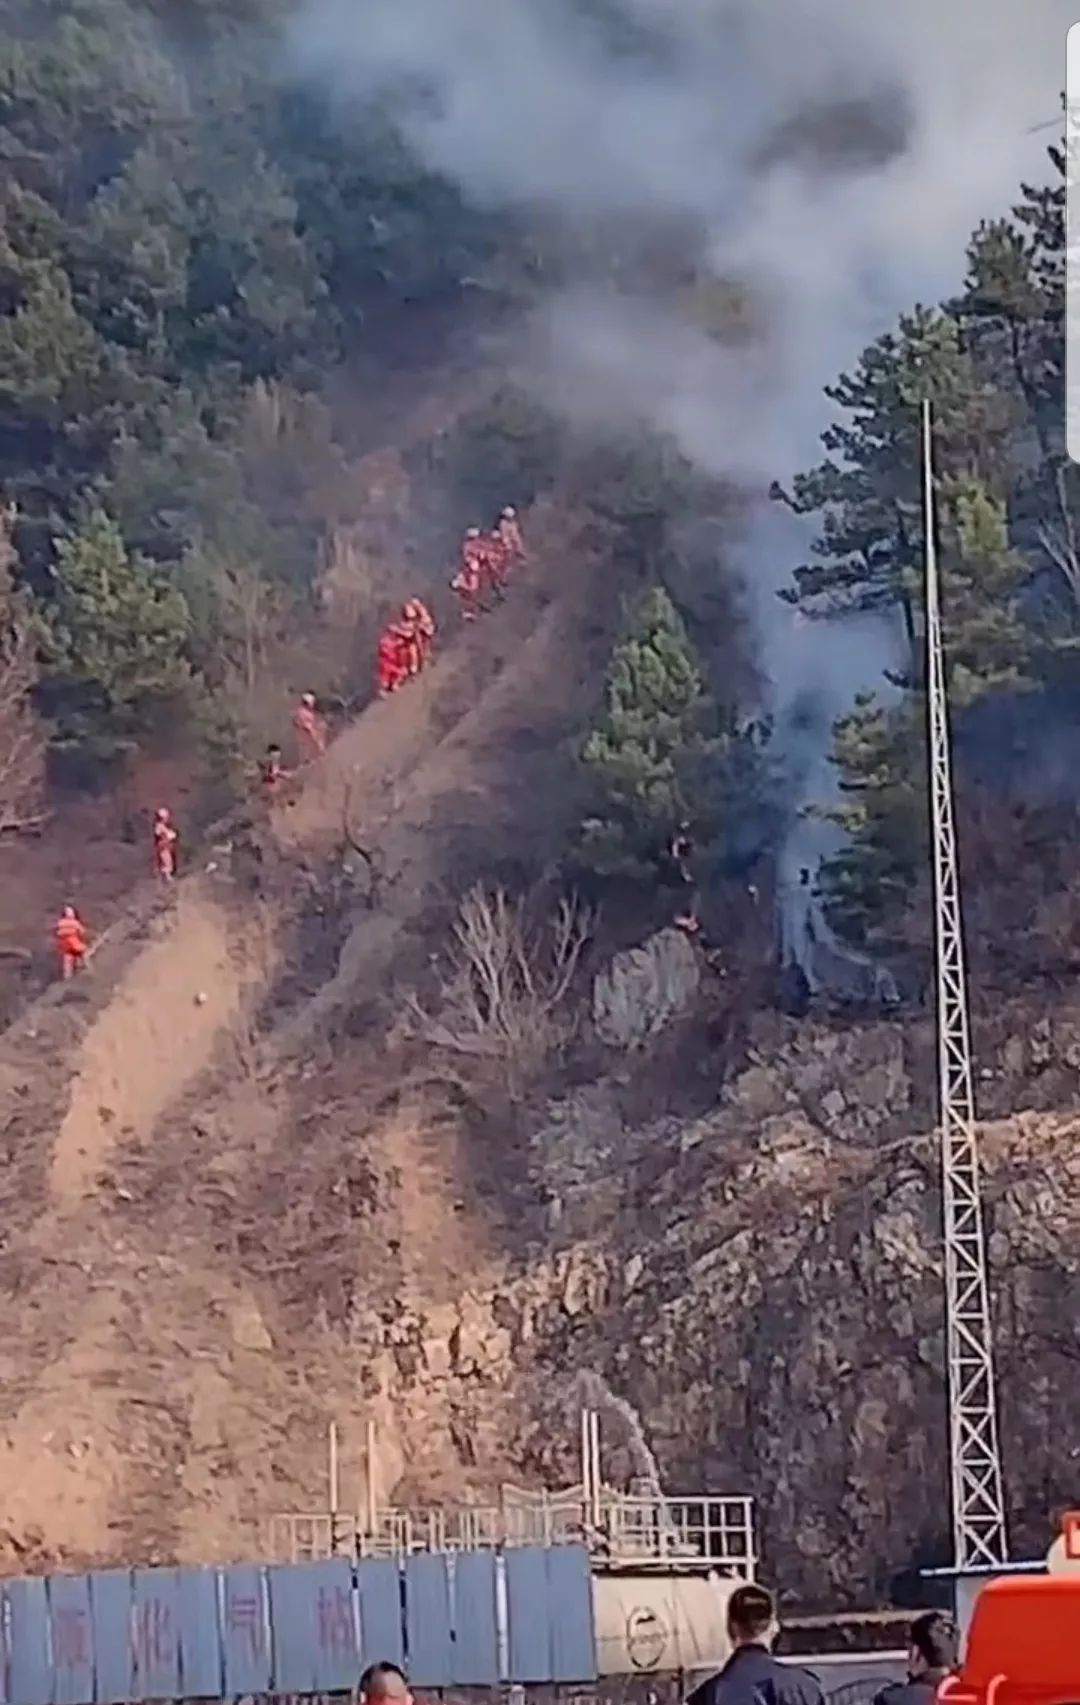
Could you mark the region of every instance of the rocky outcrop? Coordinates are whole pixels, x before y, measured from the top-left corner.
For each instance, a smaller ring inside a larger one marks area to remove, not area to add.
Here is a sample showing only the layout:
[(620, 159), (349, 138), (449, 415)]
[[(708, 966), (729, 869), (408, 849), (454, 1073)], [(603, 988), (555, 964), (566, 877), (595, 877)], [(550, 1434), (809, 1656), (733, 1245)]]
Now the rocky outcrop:
[[(456, 1332), (457, 1368), (480, 1390), (513, 1395), (519, 1474), (571, 1479), (575, 1377), (595, 1374), (637, 1414), (671, 1491), (752, 1494), (757, 1504), (764, 1568), (792, 1598), (809, 1608), (887, 1600), (895, 1575), (949, 1559), (944, 1313), (937, 1150), (909, 1059), (922, 1060), (922, 1038), (886, 1025), (861, 1031), (791, 1034), (735, 1078), (715, 1111), (693, 1122), (627, 1127), (610, 1085), (593, 1085), (552, 1108), (536, 1144), (561, 1207), (546, 1250), (516, 1263), (493, 1290), (465, 1298)], [(1028, 1110), (984, 1127), (983, 1149), (1005, 1460), (1014, 1551), (1035, 1557), (1045, 1550), (1058, 1510), (1078, 1498), (1073, 1402), (1080, 1345), (1080, 1120)], [(618, 1475), (625, 1427), (614, 1410), (605, 1437)]]
[(700, 963), (689, 938), (674, 928), (659, 933), (642, 946), (617, 955), (595, 979), (593, 991), (593, 1022), (600, 1037), (610, 1046), (625, 1050), (639, 1049), (691, 1008), (700, 986)]

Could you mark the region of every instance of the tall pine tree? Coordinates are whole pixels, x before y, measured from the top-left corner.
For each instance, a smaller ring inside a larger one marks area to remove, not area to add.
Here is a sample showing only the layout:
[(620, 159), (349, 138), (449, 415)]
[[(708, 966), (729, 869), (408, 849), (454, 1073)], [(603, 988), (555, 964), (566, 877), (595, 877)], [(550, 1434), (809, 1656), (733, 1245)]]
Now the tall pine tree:
[(917, 310), (901, 320), (898, 332), (886, 334), (865, 350), (852, 374), (844, 374), (826, 393), (842, 416), (821, 435), (828, 457), (814, 469), (796, 478), (790, 495), (777, 486), (772, 492), (800, 514), (821, 517), (814, 561), (796, 570), (793, 599), (821, 615), (900, 608), (908, 643), (911, 675), (917, 667), (916, 595), (923, 552), (919, 405), (926, 396), (934, 401), (938, 472), (974, 477), (1001, 500), (1009, 490), (1009, 431), (1013, 413), (1008, 400), (983, 381), (963, 343), (957, 318), (940, 311)]

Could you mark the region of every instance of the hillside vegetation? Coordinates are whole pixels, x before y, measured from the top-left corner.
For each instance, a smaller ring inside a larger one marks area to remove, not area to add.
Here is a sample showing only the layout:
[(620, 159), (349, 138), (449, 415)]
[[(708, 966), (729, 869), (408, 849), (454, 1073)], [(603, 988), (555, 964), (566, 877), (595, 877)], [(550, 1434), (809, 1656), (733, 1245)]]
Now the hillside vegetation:
[[(1071, 1488), (1066, 1399), (1077, 1350), (1076, 1002), (1077, 475), (1064, 450), (1064, 184), (1060, 152), (1007, 219), (979, 228), (956, 299), (912, 310), (828, 390), (822, 463), (771, 496), (816, 522), (820, 541), (783, 592), (795, 618), (835, 633), (870, 611), (899, 633), (903, 662), (830, 730), (837, 795), (810, 803), (846, 832), (808, 883), (843, 949), (903, 970), (894, 1012), (791, 992), (778, 973), (774, 904), (801, 797), (792, 729), (777, 725), (732, 562), (765, 498), (698, 466), (653, 424), (568, 421), (524, 382), (513, 357), (523, 324), (555, 277), (648, 278), (731, 352), (763, 335), (751, 296), (702, 263), (696, 236), (625, 223), (590, 235), (548, 211), (480, 212), (412, 153), (384, 103), (335, 108), (282, 54), (283, 0), (0, 0), (0, 497), (0, 969), (6, 1028), (0, 1040), (0, 1554), (10, 1568), (258, 1553), (275, 1512), (319, 1509), (327, 1422), (342, 1422), (350, 1497), (366, 1419), (379, 1425), (385, 1496), (401, 1503), (495, 1495), (501, 1480), (568, 1480), (581, 1380), (606, 1385), (611, 1474), (634, 1472), (624, 1405), (638, 1413), (670, 1487), (754, 1494), (768, 1570), (806, 1605), (885, 1599), (899, 1570), (947, 1558), (941, 1275), (934, 1157), (918, 413), (934, 403), (944, 600), (1011, 1500), (1022, 1545), (1034, 1549)], [(447, 589), (462, 528), (519, 506), (530, 556), (498, 609), (464, 627)], [(389, 702), (372, 702), (374, 636), (409, 593), (430, 598), (441, 626), (433, 667)], [(328, 711), (335, 739), (271, 807), (255, 795), (251, 767), (309, 688)], [(75, 896), (95, 932), (90, 973), (60, 989), (44, 946), (56, 907)], [(182, 816), (182, 880), (168, 893), (147, 882), (147, 812), (166, 798)]]

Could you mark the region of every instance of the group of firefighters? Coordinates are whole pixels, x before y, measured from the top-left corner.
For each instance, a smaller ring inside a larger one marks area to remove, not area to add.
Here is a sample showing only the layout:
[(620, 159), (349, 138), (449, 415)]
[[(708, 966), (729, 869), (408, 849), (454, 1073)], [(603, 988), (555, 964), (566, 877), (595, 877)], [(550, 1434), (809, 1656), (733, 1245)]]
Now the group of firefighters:
[[(470, 526), (462, 542), (458, 570), (450, 584), (459, 597), (463, 619), (470, 622), (504, 596), (511, 572), (527, 558), (517, 511), (506, 506), (490, 533)], [(399, 617), (384, 628), (377, 645), (376, 677), (379, 696), (384, 698), (421, 673), (432, 656), (437, 625), (426, 605), (416, 597), (407, 600)], [(53, 929), (62, 980), (68, 981), (85, 967), (89, 954), (89, 931), (74, 906), (67, 903)], [(313, 693), (303, 693), (292, 718), (301, 762), (312, 762), (324, 756), (330, 732)], [(176, 878), (178, 837), (169, 807), (160, 807), (153, 816), (151, 831), (154, 870), (160, 880), (169, 884)], [(261, 789), (269, 804), (278, 797), (289, 775), (280, 745), (271, 743), (260, 766)]]
[[(66, 904), (54, 927), (54, 939), (62, 980), (68, 981), (85, 967), (89, 954), (89, 931), (73, 904)], [(179, 833), (174, 826), (169, 808), (161, 806), (153, 815), (151, 830), (154, 868), (160, 880), (171, 883), (176, 877)]]
[[(458, 569), (450, 584), (459, 599), (463, 619), (470, 622), (504, 596), (511, 572), (526, 560), (525, 546), (516, 510), (510, 506), (504, 507), (494, 528), (486, 533), (474, 525), (467, 530), (461, 545)], [(388, 696), (421, 673), (433, 653), (436, 625), (428, 607), (415, 596), (406, 603), (399, 617), (382, 630), (377, 647), (376, 671), (379, 696)]]

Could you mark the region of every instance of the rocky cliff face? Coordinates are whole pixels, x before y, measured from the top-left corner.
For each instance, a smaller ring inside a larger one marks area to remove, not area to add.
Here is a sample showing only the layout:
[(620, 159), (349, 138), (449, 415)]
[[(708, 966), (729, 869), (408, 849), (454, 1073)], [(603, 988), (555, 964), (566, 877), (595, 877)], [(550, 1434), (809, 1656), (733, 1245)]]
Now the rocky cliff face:
[[(273, 1513), (324, 1509), (326, 1423), (342, 1424), (346, 1497), (358, 1492), (357, 1455), (366, 1419), (378, 1424), (383, 1495), (398, 1503), (491, 1496), (503, 1478), (556, 1485), (575, 1479), (576, 1409), (603, 1393), (605, 1465), (612, 1480), (640, 1471), (640, 1427), (669, 1491), (746, 1493), (756, 1498), (764, 1569), (793, 1601), (813, 1609), (883, 1600), (896, 1573), (949, 1555), (939, 1193), (933, 1131), (933, 1029), (924, 1018), (855, 1025), (740, 1011), (740, 985), (668, 935), (602, 972), (582, 1015), (584, 1035), (558, 1099), (493, 1114), (398, 1036), (359, 974), (383, 977), (368, 945), (328, 1035), (289, 1054), (229, 1053), (143, 1127), (120, 1124), (89, 1092), (99, 1077), (56, 1082), (52, 1157), (30, 1116), (33, 1051), (22, 1047), (9, 1083), (0, 1303), (5, 1377), (0, 1416), (0, 1547), (11, 1567), (102, 1561), (205, 1561), (263, 1550)], [(1078, 1501), (1076, 1406), (1080, 1357), (1080, 1122), (1074, 1112), (1080, 1052), (1080, 1003), (1055, 991), (1053, 1001), (999, 1002), (975, 1023), (1006, 1472), (1015, 1550), (1041, 1554), (1059, 1508)], [(78, 1193), (56, 1191), (63, 1100), (78, 1092), (110, 1140), (78, 1158)], [(79, 1057), (93, 1060), (107, 1012), (91, 1023)]]
[[(463, 1294), (448, 1314), (417, 1317), (415, 1362), (400, 1371), (402, 1395), (415, 1383), (472, 1413), (516, 1430), (499, 1442), (516, 1471), (573, 1478), (574, 1463), (559, 1441), (571, 1439), (576, 1375), (597, 1375), (636, 1410), (670, 1491), (752, 1493), (757, 1501), (765, 1570), (807, 1608), (884, 1598), (898, 1573), (950, 1558), (938, 1156), (929, 1118), (932, 1033), (926, 1022), (892, 1022), (845, 1030), (768, 1019), (752, 1035), (749, 1058), (706, 1117), (633, 1126), (623, 1114), (625, 1076), (601, 1078), (554, 1106), (533, 1136), (533, 1163), (550, 1199), (545, 1243), (509, 1260), (493, 1285)], [(983, 1152), (1007, 1487), (1015, 1553), (1042, 1555), (1058, 1512), (1080, 1493), (1075, 1402), (1080, 1383), (1080, 1122), (1073, 1113), (1045, 1111), (1049, 1082), (1070, 1083), (1080, 1037), (1080, 1009), (1063, 1006), (1051, 1018), (1004, 1008), (980, 1027), (984, 1101), (1021, 1107), (984, 1125)], [(609, 1444), (626, 1468), (626, 1425), (614, 1405), (605, 1423)]]

